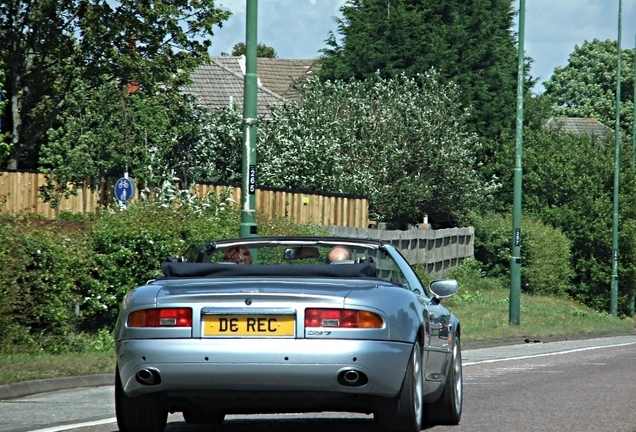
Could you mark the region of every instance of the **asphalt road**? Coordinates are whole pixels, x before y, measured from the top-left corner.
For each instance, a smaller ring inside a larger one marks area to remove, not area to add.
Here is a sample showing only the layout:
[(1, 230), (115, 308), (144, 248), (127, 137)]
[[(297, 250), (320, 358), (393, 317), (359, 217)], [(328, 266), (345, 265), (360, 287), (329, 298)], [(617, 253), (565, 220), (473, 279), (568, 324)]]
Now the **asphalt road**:
[[(434, 426), (430, 431), (477, 432), (555, 431), (636, 432), (636, 335), (591, 339), (518, 344), (464, 350), (464, 412), (461, 425), (453, 427)], [(60, 431), (93, 432), (114, 432), (118, 429), (114, 422), (113, 386), (101, 386), (60, 390), (0, 401), (0, 432), (56, 432)], [(242, 432), (252, 431), (267, 432), (313, 432), (336, 431), (357, 432), (372, 430), (372, 416), (329, 413), (298, 415), (230, 416), (222, 426), (216, 428), (187, 426), (179, 413), (170, 415), (166, 432), (201, 432), (205, 431)]]

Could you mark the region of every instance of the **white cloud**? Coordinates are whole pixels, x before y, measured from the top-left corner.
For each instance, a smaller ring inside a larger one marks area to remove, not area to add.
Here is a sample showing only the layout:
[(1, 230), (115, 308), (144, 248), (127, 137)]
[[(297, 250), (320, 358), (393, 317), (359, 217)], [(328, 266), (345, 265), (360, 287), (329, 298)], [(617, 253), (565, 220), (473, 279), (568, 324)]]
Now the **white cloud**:
[[(616, 40), (618, 25), (618, 0), (526, 0), (525, 29), (524, 45), (526, 54), (534, 59), (531, 73), (542, 81), (550, 78), (556, 66), (565, 66), (576, 45), (582, 45), (585, 40)], [(280, 58), (311, 58), (319, 56), (330, 31), (336, 31), (335, 16), (340, 16), (339, 10), (346, 0), (261, 0), (258, 5), (258, 22), (257, 27), (258, 41), (274, 48)], [(217, 30), (212, 38), (212, 54), (229, 53), (236, 42), (245, 42), (246, 0), (226, 0), (218, 5), (231, 11), (233, 15), (222, 28)], [(622, 48), (633, 48), (636, 31), (636, 0), (622, 0)], [(542, 91), (540, 84), (536, 90)], [(520, 5), (516, 0), (515, 7)]]
[[(311, 58), (320, 56), (319, 50), (325, 47), (325, 41), (330, 30), (336, 31), (333, 17), (339, 15), (339, 8), (344, 4), (346, 0), (261, 0), (258, 5), (257, 39), (259, 43), (263, 43), (274, 48), (280, 58)], [(233, 14), (221, 29), (217, 29), (212, 39), (212, 55), (218, 55), (223, 52), (230, 53), (234, 44), (245, 41), (246, 9), (246, 1), (232, 1), (224, 3), (220, 3), (220, 7), (230, 10)]]
[[(526, 55), (532, 57), (534, 61), (531, 73), (542, 81), (551, 77), (555, 67), (567, 65), (569, 56), (574, 50), (576, 46), (580, 46), (586, 41), (590, 41), (594, 39), (605, 40), (616, 40), (618, 36), (618, 0), (526, 0), (525, 42), (524, 42)], [(636, 30), (636, 2), (632, 0), (622, 0), (622, 31), (621, 44), (623, 49), (634, 49), (634, 38)], [(535, 90), (542, 91), (542, 85)]]

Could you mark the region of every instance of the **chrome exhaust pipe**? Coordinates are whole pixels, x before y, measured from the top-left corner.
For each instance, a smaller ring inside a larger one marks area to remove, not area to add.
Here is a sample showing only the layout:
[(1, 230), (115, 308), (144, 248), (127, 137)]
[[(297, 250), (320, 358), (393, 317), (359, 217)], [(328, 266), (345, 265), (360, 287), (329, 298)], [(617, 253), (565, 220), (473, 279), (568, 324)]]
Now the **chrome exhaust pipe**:
[(149, 368), (143, 369), (137, 372), (135, 376), (138, 383), (145, 385), (151, 386), (153, 385), (157, 385), (161, 383), (161, 378), (158, 370)]
[(367, 384), (369, 380), (366, 374), (362, 372), (351, 369), (347, 369), (349, 370), (340, 371), (337, 377), (337, 381), (340, 385), (348, 387), (359, 387), (363, 386)]
[(344, 380), (350, 385), (354, 385), (359, 381), (360, 377), (357, 371), (351, 370), (350, 371), (346, 371), (343, 376)]

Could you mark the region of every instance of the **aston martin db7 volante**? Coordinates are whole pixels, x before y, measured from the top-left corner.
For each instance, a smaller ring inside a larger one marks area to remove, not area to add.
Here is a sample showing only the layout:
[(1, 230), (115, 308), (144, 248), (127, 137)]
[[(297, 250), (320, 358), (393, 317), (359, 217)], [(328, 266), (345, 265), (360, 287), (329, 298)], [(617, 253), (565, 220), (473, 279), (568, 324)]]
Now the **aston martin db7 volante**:
[(252, 237), (214, 241), (192, 246), (179, 256), (174, 256), (161, 263), (164, 276), (140, 285), (125, 295), (115, 329), (116, 355), (115, 403), (118, 425), (121, 432), (163, 432), (169, 412), (181, 412), (187, 424), (219, 424), (230, 414), (272, 413), (351, 412), (371, 414), (380, 430), (417, 432), (429, 424), (459, 424), (462, 411), (462, 369), (459, 320), (442, 304), (442, 299), (456, 294), (459, 284), (453, 279), (437, 279), (425, 287), (410, 264), (389, 242), (350, 238), (296, 237)]

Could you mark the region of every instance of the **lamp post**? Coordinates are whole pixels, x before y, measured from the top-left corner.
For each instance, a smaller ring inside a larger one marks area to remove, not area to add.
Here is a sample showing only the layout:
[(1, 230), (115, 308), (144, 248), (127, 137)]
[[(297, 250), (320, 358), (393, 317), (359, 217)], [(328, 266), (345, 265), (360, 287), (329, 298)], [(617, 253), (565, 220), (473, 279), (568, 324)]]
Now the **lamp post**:
[[(636, 169), (636, 35), (635, 37), (634, 60), (634, 85), (633, 108), (633, 127), (632, 131), (633, 149), (633, 165)], [(635, 311), (636, 305), (636, 292), (632, 291), (630, 306), (629, 311), (631, 316), (633, 316)]]
[(517, 102), (516, 123), (516, 135), (514, 181), (513, 212), (512, 247), (511, 259), (510, 263), (511, 275), (510, 295), (509, 304), (509, 323), (512, 325), (520, 325), (520, 319), (521, 265), (521, 258), (520, 253), (521, 241), (522, 163), (523, 121), (523, 104), (525, 71), (524, 64), (525, 2), (525, 0), (520, 0), (519, 5), (519, 28)]
[(257, 40), (257, 0), (247, 0), (246, 23), (246, 71), (244, 79), (243, 137), (242, 166), (241, 211), (240, 237), (249, 237), (257, 235), (257, 226), (255, 220), (256, 174), (257, 101), (257, 83), (256, 62)]
[(618, 248), (618, 233), (619, 211), (619, 175), (620, 153), (620, 117), (621, 77), (621, 35), (622, 13), (622, 0), (619, 0), (618, 19), (617, 62), (617, 83), (616, 87), (615, 120), (615, 149), (614, 172), (614, 202), (613, 211), (612, 274), (611, 285), (610, 306), (611, 314), (616, 317), (617, 316), (618, 282), (618, 265), (619, 261)]

